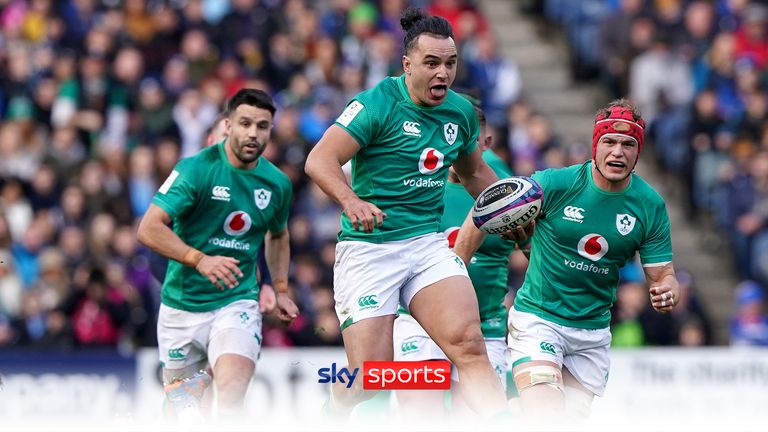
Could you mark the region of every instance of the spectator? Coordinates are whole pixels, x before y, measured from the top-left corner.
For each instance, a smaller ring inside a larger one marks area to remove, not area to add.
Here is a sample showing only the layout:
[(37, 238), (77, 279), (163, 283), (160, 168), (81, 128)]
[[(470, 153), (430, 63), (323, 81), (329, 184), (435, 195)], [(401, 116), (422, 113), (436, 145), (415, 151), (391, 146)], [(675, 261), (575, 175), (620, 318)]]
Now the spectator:
[(752, 281), (743, 281), (736, 289), (736, 297), (737, 313), (732, 317), (730, 327), (731, 345), (768, 346), (768, 316), (764, 311), (764, 302), (765, 298), (762, 286)]
[(683, 322), (678, 335), (678, 344), (684, 347), (699, 347), (707, 344), (705, 331), (701, 322), (695, 318), (689, 318)]
[(620, 0), (619, 5), (619, 10), (605, 17), (600, 24), (598, 36), (598, 52), (600, 53), (601, 77), (613, 98), (623, 97), (627, 93), (629, 64), (631, 60), (631, 49), (630, 32), (627, 31), (643, 9), (643, 0)]
[[(668, 109), (686, 108), (692, 100), (693, 92), (692, 83), (688, 65), (683, 58), (672, 49), (670, 36), (662, 33), (657, 33), (653, 40), (650, 49), (636, 58), (630, 65), (630, 94), (636, 100), (641, 111), (651, 125), (669, 115)], [(667, 144), (660, 138), (676, 138), (672, 137), (657, 137), (655, 142)]]
[(26, 194), (23, 186), (20, 180), (16, 178), (9, 178), (2, 187), (0, 191), (0, 202), (4, 210), (4, 214), (12, 238), (16, 239), (20, 239), (29, 226), (34, 216), (31, 206), (26, 198)]
[(23, 288), (21, 280), (16, 272), (16, 267), (11, 254), (7, 249), (0, 249), (0, 320), (9, 317), (15, 317), (20, 314)]
[(611, 326), (612, 339), (611, 344), (612, 347), (638, 347), (645, 344), (645, 336), (642, 325), (639, 320), (640, 315), (648, 302), (647, 299), (647, 289), (644, 283), (638, 282), (628, 282), (620, 285), (617, 291), (616, 306), (616, 313), (612, 314), (614, 322)]
[(106, 275), (102, 269), (94, 268), (90, 272), (85, 286), (80, 290), (73, 292), (63, 305), (63, 310), (71, 321), (75, 343), (81, 346), (109, 346), (116, 347), (121, 335), (122, 327), (126, 322), (129, 316), (129, 307), (123, 296), (116, 287), (109, 285)]
[(180, 131), (177, 123), (174, 122), (173, 113), (173, 105), (166, 95), (160, 83), (156, 80), (152, 78), (146, 78), (141, 81), (139, 88), (137, 115), (135, 133), (142, 144), (150, 145), (159, 139), (166, 136), (171, 136), (178, 137)]
[(207, 129), (212, 125), (218, 113), (217, 107), (207, 101), (202, 96), (198, 90), (192, 89), (184, 91), (180, 96), (177, 103), (173, 108), (173, 117), (176, 127), (180, 134), (181, 142), (181, 158), (189, 157), (197, 153), (201, 148), (201, 144), (204, 142)]
[(41, 166), (34, 175), (32, 179), (28, 195), (32, 211), (37, 212), (43, 210), (49, 210), (56, 206), (61, 192), (58, 179), (57, 174), (51, 165), (46, 164)]

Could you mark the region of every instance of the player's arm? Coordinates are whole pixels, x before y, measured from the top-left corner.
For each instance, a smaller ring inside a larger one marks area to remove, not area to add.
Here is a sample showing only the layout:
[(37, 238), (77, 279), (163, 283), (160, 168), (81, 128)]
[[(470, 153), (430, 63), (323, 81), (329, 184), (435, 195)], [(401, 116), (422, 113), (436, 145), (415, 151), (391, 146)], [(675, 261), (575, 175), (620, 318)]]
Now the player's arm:
[(271, 313), (274, 309), (276, 305), (276, 295), (272, 283), (271, 276), (266, 263), (263, 246), (259, 251), (257, 265), (257, 280), (260, 285), (258, 302), (259, 302), (260, 313)]
[[(472, 220), (472, 214), (470, 212), (464, 222), (455, 241), (454, 247), (454, 251), (463, 261), (465, 265), (469, 265), (469, 261), (485, 239), (485, 233), (477, 228)], [(517, 228), (515, 232), (515, 238), (506, 235), (502, 236), (509, 241), (513, 240), (516, 241), (518, 247), (524, 254), (526, 258), (530, 258), (531, 244), (531, 237), (533, 233), (536, 221), (532, 221), (525, 229), (521, 228)], [(519, 238), (523, 239), (520, 241), (516, 240)]]
[(498, 180), (496, 173), (489, 167), (482, 157), (482, 150), (477, 146), (472, 152), (465, 154), (460, 154), (453, 164), (455, 170), (460, 179), (462, 184), (474, 199), (487, 187), (494, 182)]
[[(453, 167), (460, 179), (462, 184), (474, 199), (487, 187), (498, 180), (496, 173), (489, 167), (482, 157), (482, 150), (478, 147), (470, 153), (459, 156), (453, 164)], [(526, 228), (518, 227), (511, 231), (502, 234), (501, 237), (507, 240), (512, 240), (521, 245), (521, 249), (525, 252), (527, 246), (529, 251), (530, 243), (525, 243), (533, 234), (535, 225), (532, 221)]]
[(286, 227), (279, 231), (275, 232), (271, 231), (267, 231), (264, 239), (265, 249), (265, 259), (272, 279), (272, 283), (277, 295), (277, 315), (281, 320), (289, 322), (293, 320), (298, 314), (298, 308), (292, 300), (291, 301), (288, 283), (288, 274), (290, 258), (290, 241), (288, 229)]
[(239, 283), (236, 277), (243, 277), (242, 273), (238, 266), (239, 261), (231, 257), (217, 256), (209, 256), (185, 243), (169, 226), (171, 219), (170, 215), (160, 207), (151, 203), (149, 208), (139, 224), (137, 236), (139, 242), (161, 255), (190, 267), (194, 267), (220, 289), (224, 289), (220, 281), (232, 289)]
[(679, 303), (680, 295), (680, 290), (674, 269), (673, 264), (671, 262), (661, 265), (644, 265), (643, 267), (646, 277), (650, 284), (649, 290), (651, 303), (655, 310), (664, 313), (671, 311), (674, 306)]
[(357, 196), (348, 184), (342, 168), (360, 149), (358, 142), (346, 131), (339, 126), (334, 124), (327, 129), (323, 136), (307, 157), (305, 168), (306, 173), (320, 188), (340, 205), (356, 230), (361, 226), (365, 232), (372, 232), (375, 224), (381, 225), (386, 214), (373, 204), (362, 200)]
[(454, 253), (461, 258), (464, 263), (468, 266), (472, 257), (484, 240), (485, 236), (484, 232), (475, 227), (471, 212), (467, 216), (461, 227), (454, 244)]

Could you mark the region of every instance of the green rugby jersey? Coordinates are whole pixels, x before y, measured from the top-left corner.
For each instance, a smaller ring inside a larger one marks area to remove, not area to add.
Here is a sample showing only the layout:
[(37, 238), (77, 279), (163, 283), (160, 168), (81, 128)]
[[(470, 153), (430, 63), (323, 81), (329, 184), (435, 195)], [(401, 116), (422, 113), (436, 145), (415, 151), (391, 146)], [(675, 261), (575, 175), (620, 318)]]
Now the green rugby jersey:
[(538, 172), (532, 176), (544, 189), (542, 216), (537, 220), (528, 269), (523, 285), (517, 293), (514, 306), (517, 311), (532, 313), (553, 322), (570, 327), (593, 329), (608, 327), (611, 319), (610, 309), (615, 300), (620, 270), (638, 251), (643, 265), (668, 263), (672, 260), (672, 252), (669, 221), (663, 198), (637, 175), (632, 173), (630, 184), (622, 192), (606, 192), (596, 186), (591, 175), (592, 163), (588, 162), (560, 169), (550, 169)]
[(259, 288), (256, 278), (256, 267), (259, 248), (267, 231), (278, 232), (285, 228), (292, 199), (292, 185), (288, 177), (262, 156), (254, 169), (246, 170), (236, 168), (227, 161), (223, 142), (204, 149), (194, 156), (180, 161), (155, 195), (152, 201), (170, 215), (173, 221), (173, 230), (184, 242), (208, 255), (221, 255), (236, 258), (244, 275), (236, 288), (220, 290), (194, 268), (170, 259), (162, 290), (162, 303), (178, 309), (194, 312), (210, 311), (242, 299), (258, 299)]
[(355, 240), (376, 243), (406, 239), (438, 231), (443, 207), (443, 195), (449, 167), (458, 156), (472, 152), (476, 148), (479, 124), (471, 103), (450, 89), (443, 104), (433, 107), (418, 106), (409, 97), (403, 76), (386, 78), (374, 87), (357, 95), (336, 120), (336, 124), (348, 132), (360, 144), (360, 149), (352, 160), (352, 189), (362, 199), (378, 206), (387, 216), (382, 226), (369, 233), (354, 230), (346, 215), (342, 214), (339, 240)]
[[(472, 281), (478, 299), (482, 333), (485, 338), (502, 338), (506, 336), (506, 321), (507, 311), (503, 303), (507, 290), (509, 256), (514, 250), (515, 246), (514, 242), (503, 240), (499, 235), (487, 235), (467, 266), (468, 273)], [(468, 213), (474, 204), (474, 200), (466, 190), (459, 184), (447, 182), (444, 200), (445, 209), (439, 227), (445, 234), (452, 248), (459, 231)], [(496, 173), (499, 178), (509, 177), (513, 174), (503, 161), (490, 150), (485, 150), (482, 157)], [(398, 309), (400, 314), (409, 314), (402, 306)]]

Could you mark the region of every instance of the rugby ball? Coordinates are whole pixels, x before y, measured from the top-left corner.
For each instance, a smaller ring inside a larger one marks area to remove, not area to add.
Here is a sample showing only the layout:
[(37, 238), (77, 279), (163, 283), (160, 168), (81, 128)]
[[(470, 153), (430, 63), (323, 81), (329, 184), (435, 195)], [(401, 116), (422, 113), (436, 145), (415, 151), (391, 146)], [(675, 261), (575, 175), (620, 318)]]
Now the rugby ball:
[(503, 179), (492, 184), (479, 194), (472, 209), (472, 218), (475, 226), (486, 233), (493, 234), (500, 234), (514, 229), (519, 226), (524, 227), (537, 217), (541, 209), (543, 196), (543, 191), (539, 184), (530, 177), (515, 176)]

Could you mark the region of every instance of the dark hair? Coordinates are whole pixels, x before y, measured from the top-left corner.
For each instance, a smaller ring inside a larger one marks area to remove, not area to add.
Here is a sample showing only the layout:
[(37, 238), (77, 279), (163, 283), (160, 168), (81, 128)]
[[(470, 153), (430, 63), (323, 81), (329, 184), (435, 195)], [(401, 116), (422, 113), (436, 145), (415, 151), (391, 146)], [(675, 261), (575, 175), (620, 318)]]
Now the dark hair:
[(230, 112), (226, 109), (225, 110), (220, 112), (216, 117), (214, 121), (211, 124), (206, 133), (208, 134), (212, 133), (215, 127), (223, 120), (229, 117)]
[(415, 46), (419, 36), (424, 33), (443, 38), (454, 38), (451, 26), (445, 18), (438, 16), (430, 16), (418, 8), (408, 7), (402, 14), (400, 20), (401, 26), (405, 32), (404, 42), (405, 54), (409, 53)]
[(272, 99), (267, 93), (258, 89), (242, 88), (228, 101), (225, 113), (230, 116), (236, 109), (240, 105), (244, 104), (267, 110), (274, 116), (276, 109)]
[(478, 118), (478, 120), (481, 126), (486, 124), (487, 122), (484, 110), (479, 106), (475, 105), (473, 105), (473, 107), (475, 111)]
[(102, 285), (107, 283), (107, 279), (104, 270), (98, 267), (91, 268), (88, 278), (88, 284), (98, 284)]
[(637, 121), (642, 118), (642, 115), (638, 108), (629, 100), (625, 98), (621, 98), (613, 101), (598, 110), (596, 114), (596, 117), (601, 114), (605, 114), (606, 117), (608, 117), (612, 108), (616, 107), (620, 107), (628, 109), (632, 114), (635, 121)]
[(485, 125), (487, 122), (484, 110), (481, 107), (481, 103), (479, 99), (475, 96), (469, 92), (465, 91), (464, 92), (458, 91), (458, 94), (471, 103), (474, 109), (479, 121), (480, 125)]

